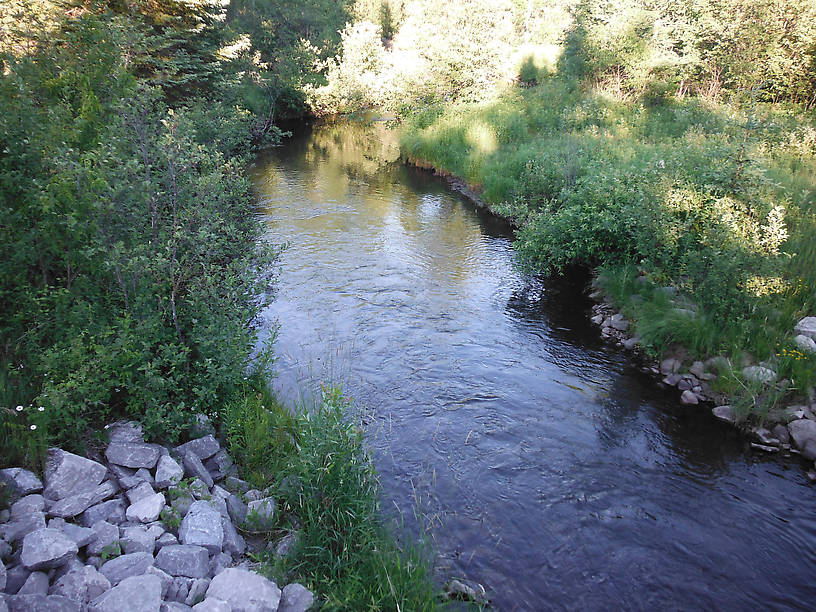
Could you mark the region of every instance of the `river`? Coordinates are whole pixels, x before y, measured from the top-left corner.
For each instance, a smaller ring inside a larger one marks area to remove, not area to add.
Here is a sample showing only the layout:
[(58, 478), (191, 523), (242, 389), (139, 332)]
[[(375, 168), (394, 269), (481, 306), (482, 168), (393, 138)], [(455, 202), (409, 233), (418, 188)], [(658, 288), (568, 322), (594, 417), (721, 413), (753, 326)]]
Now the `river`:
[(511, 233), (506, 224), (476, 209), (431, 174), (399, 164), (396, 134), (380, 122), (369, 126), (351, 123), (306, 129), (258, 159), (253, 176), (271, 241), (290, 243), (283, 256), (278, 297), (263, 316), (267, 336), (277, 329), (275, 387), (282, 399), (309, 403), (303, 392), (320, 382), (339, 382), (361, 412), (390, 515), (402, 515), (408, 533), (418, 533), (417, 507), (436, 551), (440, 577), (462, 576), (484, 585), (498, 610), (811, 609), (816, 605), (816, 496), (797, 460), (754, 454), (745, 442), (699, 407), (686, 408), (604, 342), (588, 319), (589, 307), (581, 277), (550, 282), (521, 273), (514, 264)]

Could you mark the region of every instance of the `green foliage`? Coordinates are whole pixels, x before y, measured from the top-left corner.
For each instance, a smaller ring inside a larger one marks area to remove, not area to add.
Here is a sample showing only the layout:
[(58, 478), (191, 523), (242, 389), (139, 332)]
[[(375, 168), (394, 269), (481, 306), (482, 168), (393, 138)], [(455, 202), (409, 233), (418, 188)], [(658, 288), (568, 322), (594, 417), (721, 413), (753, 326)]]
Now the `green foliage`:
[(277, 516), (295, 516), (300, 526), (298, 549), (281, 561), (265, 557), (268, 569), (280, 580), (300, 580), (311, 585), (323, 598), (325, 607), (332, 610), (385, 609), (426, 610), (435, 608), (431, 571), (426, 557), (416, 546), (400, 546), (383, 523), (379, 505), (380, 489), (372, 465), (363, 448), (362, 431), (351, 419), (347, 402), (338, 388), (325, 388), (322, 399), (314, 408), (292, 415), (271, 397), (260, 378), (252, 377), (227, 405), (223, 416), (231, 453), (242, 467), (245, 476), (257, 487), (271, 487), (280, 506)]
[(113, 543), (105, 546), (101, 549), (100, 556), (103, 561), (114, 559), (122, 554), (121, 542), (117, 541)]

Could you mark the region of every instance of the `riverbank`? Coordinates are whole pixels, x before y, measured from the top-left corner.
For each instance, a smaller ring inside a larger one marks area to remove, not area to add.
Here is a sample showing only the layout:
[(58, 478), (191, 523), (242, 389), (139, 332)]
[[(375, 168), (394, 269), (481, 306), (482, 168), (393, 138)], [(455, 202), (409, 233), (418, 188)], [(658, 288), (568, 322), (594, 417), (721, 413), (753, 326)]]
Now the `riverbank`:
[[(816, 167), (816, 156), (799, 141), (813, 128), (806, 115), (794, 115), (774, 106), (743, 108), (691, 99), (646, 106), (641, 102), (618, 100), (551, 78), (536, 87), (511, 90), (493, 104), (431, 107), (406, 119), (400, 143), (403, 160), (463, 184), (469, 199), (514, 222), (519, 256), (529, 269), (553, 273), (575, 263), (595, 267), (602, 308), (594, 314), (606, 337), (622, 333), (612, 325), (625, 326), (627, 335), (616, 340), (638, 350), (659, 375), (668, 377), (686, 403), (703, 402), (731, 406), (732, 421), (749, 430), (773, 428), (790, 408), (804, 406), (803, 418), (810, 414), (816, 370), (811, 337), (803, 333), (803, 320), (814, 312), (816, 273), (812, 267), (813, 183), (810, 169)], [(661, 374), (661, 362), (677, 360), (676, 368)], [(690, 368), (709, 378), (702, 381)], [(713, 364), (708, 371), (698, 365)], [(680, 372), (694, 378), (675, 377)]]

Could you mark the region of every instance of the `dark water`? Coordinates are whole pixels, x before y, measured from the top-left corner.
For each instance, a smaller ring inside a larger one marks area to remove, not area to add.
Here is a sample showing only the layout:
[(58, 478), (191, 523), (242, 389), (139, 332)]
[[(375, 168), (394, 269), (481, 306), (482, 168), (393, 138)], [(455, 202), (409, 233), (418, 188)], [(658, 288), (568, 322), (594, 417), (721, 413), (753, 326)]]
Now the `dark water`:
[(684, 409), (601, 341), (589, 322), (582, 279), (549, 284), (515, 270), (508, 227), (477, 211), (433, 177), (397, 164), (394, 135), (379, 124), (323, 127), (297, 137), (260, 160), (254, 177), (273, 241), (289, 241), (277, 300), (265, 315), (271, 328), (278, 321), (278, 393), (293, 400), (314, 381), (339, 381), (365, 415), (370, 442), (385, 490), (385, 504), (415, 528), (412, 507), (421, 507), (438, 553), (441, 576), (464, 576), (484, 584), (498, 610), (813, 609), (816, 605), (816, 497), (796, 460), (753, 455), (740, 440), (703, 411)]

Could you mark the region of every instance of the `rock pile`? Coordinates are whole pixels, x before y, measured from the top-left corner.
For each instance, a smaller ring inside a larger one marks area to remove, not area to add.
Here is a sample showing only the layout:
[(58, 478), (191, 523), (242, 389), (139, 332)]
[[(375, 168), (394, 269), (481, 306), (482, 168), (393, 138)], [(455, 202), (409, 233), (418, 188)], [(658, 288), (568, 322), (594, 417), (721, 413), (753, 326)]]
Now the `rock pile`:
[(102, 463), (55, 448), (49, 450), (43, 483), (32, 472), (19, 468), (0, 470), (0, 476), (14, 502), (0, 517), (0, 610), (124, 612), (200, 610), (210, 612), (249, 611), (304, 612), (314, 604), (313, 594), (300, 584), (289, 584), (282, 590), (272, 581), (253, 571), (243, 557), (248, 547), (239, 530), (246, 522), (269, 525), (275, 513), (275, 501), (238, 479), (230, 457), (211, 433), (171, 449), (144, 442), (138, 423), (120, 423), (108, 428), (109, 443)]

